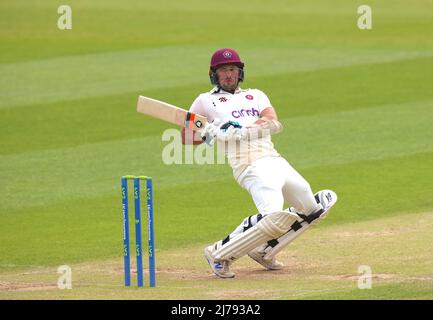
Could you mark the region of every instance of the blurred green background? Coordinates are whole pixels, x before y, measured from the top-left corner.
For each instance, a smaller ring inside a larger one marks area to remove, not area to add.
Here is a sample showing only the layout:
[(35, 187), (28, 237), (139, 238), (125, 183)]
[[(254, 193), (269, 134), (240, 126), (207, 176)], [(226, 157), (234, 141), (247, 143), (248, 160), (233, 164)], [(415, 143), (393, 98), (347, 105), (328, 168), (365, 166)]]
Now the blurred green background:
[(212, 242), (225, 236), (245, 217), (256, 212), (249, 195), (236, 184), (227, 165), (164, 165), (160, 156), (167, 142), (161, 140), (162, 131), (173, 126), (135, 113), (135, 103), (139, 93), (188, 108), (198, 94), (211, 89), (207, 73), (211, 54), (220, 47), (234, 47), (246, 63), (244, 87), (259, 88), (268, 94), (285, 128), (283, 132), (273, 138), (276, 148), (311, 184), (314, 191), (329, 187), (339, 194), (339, 202), (327, 220), (318, 228), (432, 210), (433, 129), (433, 1), (368, 1), (373, 10), (373, 30), (360, 30), (357, 26), (359, 1), (221, 1), (215, 2), (193, 0), (177, 1), (67, 1), (72, 9), (72, 30), (59, 30), (57, 26), (59, 1), (2, 1), (0, 7), (0, 271), (120, 257), (122, 233), (120, 193), (120, 175), (141, 174), (154, 177), (157, 249), (161, 251)]

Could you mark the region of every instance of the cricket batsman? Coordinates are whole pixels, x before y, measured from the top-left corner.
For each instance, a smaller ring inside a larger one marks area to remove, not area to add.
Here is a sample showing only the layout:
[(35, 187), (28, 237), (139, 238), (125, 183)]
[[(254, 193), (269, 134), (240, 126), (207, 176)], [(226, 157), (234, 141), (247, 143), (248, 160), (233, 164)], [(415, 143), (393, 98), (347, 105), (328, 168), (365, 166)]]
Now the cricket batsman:
[(191, 105), (190, 112), (205, 116), (209, 123), (200, 133), (184, 128), (182, 132), (183, 142), (187, 144), (199, 144), (204, 140), (211, 145), (216, 141), (223, 148), (237, 183), (249, 192), (257, 208), (256, 214), (246, 217), (234, 231), (222, 239), (205, 248), (204, 254), (214, 274), (222, 278), (232, 278), (236, 275), (230, 269), (231, 264), (246, 254), (268, 270), (278, 270), (285, 266), (276, 260), (276, 256), (281, 250), (313, 224), (324, 218), (337, 200), (335, 192), (328, 190), (321, 190), (314, 195), (309, 184), (275, 149), (271, 139), (272, 135), (280, 133), (283, 128), (271, 103), (265, 93), (257, 89), (242, 89), (239, 85), (244, 79), (244, 65), (235, 49), (224, 48), (216, 51), (211, 58), (209, 73), (211, 83), (215, 86), (211, 91), (200, 94)]

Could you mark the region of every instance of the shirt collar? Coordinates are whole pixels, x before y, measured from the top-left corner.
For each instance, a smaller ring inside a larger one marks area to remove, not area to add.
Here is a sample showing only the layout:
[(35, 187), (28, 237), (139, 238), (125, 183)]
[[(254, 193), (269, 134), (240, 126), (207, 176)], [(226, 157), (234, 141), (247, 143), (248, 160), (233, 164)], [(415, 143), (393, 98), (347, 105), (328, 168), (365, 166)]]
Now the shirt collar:
[[(218, 93), (227, 94), (231, 94), (231, 93), (224, 90), (218, 86), (215, 86), (210, 92), (211, 94)], [(241, 92), (242, 91), (244, 90), (239, 87), (235, 90), (234, 94), (235, 93), (236, 94)]]

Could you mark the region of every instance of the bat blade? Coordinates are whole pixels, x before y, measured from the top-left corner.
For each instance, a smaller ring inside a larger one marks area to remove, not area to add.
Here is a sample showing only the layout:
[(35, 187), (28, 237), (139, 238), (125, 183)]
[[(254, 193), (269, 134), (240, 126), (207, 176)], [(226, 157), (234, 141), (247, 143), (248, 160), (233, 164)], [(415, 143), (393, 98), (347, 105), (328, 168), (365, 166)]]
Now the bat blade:
[(186, 110), (168, 103), (147, 97), (139, 96), (137, 104), (137, 111), (155, 118), (174, 124), (189, 128), (196, 131), (200, 131), (207, 123), (206, 117), (193, 113), (189, 112)]

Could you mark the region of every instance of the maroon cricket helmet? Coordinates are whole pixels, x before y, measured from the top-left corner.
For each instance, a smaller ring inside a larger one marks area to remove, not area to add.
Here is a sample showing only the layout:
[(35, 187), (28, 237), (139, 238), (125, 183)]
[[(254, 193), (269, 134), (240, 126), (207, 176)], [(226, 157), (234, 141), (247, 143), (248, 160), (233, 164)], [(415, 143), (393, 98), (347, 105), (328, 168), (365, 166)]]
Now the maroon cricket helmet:
[(244, 64), (241, 60), (239, 55), (234, 49), (228, 48), (223, 48), (214, 52), (211, 58), (209, 74), (211, 83), (214, 85), (218, 85), (218, 81), (216, 73), (216, 69), (224, 65), (231, 64), (238, 66), (241, 70), (240, 69), (239, 81), (243, 81), (244, 75), (244, 70), (243, 72)]

